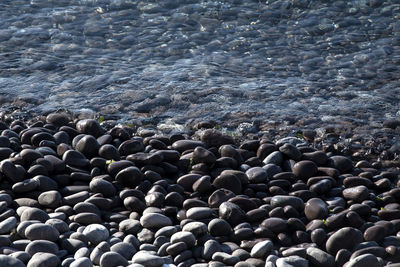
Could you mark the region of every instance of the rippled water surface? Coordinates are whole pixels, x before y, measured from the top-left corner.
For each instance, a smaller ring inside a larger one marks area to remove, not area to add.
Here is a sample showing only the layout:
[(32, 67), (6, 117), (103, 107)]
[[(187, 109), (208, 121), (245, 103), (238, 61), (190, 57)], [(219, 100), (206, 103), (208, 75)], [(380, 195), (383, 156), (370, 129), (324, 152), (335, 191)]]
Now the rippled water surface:
[(87, 108), (102, 113), (144, 118), (154, 117), (182, 122), (192, 118), (210, 118), (220, 120), (238, 120), (245, 121), (312, 117), (323, 121), (346, 120), (366, 123), (400, 115), (400, 0), (315, 1), (311, 0), (245, 1), (238, 0), (222, 1), (202, 1), (56, 0), (1, 0), (0, 6), (0, 96), (3, 108), (12, 105), (26, 105), (28, 109), (42, 112), (62, 108), (73, 110)]

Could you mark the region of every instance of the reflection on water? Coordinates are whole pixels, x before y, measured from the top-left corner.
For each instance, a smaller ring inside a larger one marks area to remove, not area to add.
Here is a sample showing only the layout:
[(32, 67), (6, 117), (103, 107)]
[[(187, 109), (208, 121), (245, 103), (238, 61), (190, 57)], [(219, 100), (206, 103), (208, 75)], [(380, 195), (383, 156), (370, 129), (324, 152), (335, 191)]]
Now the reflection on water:
[(3, 0), (0, 5), (0, 91), (3, 107), (11, 103), (26, 103), (32, 110), (45, 111), (60, 108), (75, 110), (87, 108), (104, 113), (112, 113), (143, 117), (154, 116), (184, 121), (190, 118), (238, 119), (242, 120), (296, 118), (311, 116), (316, 118), (347, 119), (355, 121), (381, 120), (385, 117), (400, 116), (400, 1), (327, 1), (299, 0), (255, 1), (149, 1), (109, 0), (17, 1)]

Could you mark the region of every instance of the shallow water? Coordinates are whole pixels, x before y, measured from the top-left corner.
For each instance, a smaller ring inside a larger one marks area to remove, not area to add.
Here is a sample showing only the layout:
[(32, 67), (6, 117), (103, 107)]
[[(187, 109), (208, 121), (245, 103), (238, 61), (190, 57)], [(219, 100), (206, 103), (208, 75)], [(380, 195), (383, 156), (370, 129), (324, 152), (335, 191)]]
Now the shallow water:
[(367, 124), (400, 115), (400, 0), (384, 1), (314, 1), (304, 0), (252, 1), (199, 1), (59, 0), (3, 1), (0, 4), (0, 98), (3, 109), (13, 105), (24, 105), (28, 111), (45, 112), (63, 108), (75, 111), (87, 109), (104, 114), (114, 114), (123, 119), (135, 118), (165, 120), (182, 123), (192, 119), (208, 119), (237, 121), (301, 119), (310, 117), (325, 122), (346, 120), (351, 122)]

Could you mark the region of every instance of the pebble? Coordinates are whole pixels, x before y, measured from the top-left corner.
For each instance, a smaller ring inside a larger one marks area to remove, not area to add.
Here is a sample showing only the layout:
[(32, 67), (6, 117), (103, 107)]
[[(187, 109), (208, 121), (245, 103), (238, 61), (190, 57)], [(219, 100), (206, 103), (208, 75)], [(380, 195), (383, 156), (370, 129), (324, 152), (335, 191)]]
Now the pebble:
[(23, 262), (16, 258), (8, 255), (0, 255), (0, 266), (20, 267), (24, 267), (26, 265)]
[(89, 258), (85, 257), (84, 257), (77, 259), (70, 264), (69, 267), (92, 267), (93, 265)]
[(318, 248), (309, 247), (306, 251), (307, 255), (307, 259), (308, 259), (310, 263), (316, 266), (320, 266), (333, 267), (335, 266), (335, 258), (331, 255)]
[(25, 235), (28, 239), (32, 241), (37, 240), (46, 240), (56, 242), (59, 238), (60, 232), (59, 234), (58, 230), (50, 225), (41, 223), (37, 223), (35, 224), (29, 225), (25, 230)]
[(136, 252), (136, 251), (135, 247), (131, 244), (123, 242), (118, 242), (120, 243), (115, 244), (112, 246), (111, 246), (110, 250), (119, 254), (128, 260), (131, 260), (134, 255)]
[(240, 180), (237, 176), (233, 174), (229, 174), (225, 173), (226, 174), (222, 174), (215, 178), (212, 185), (217, 188), (220, 189), (225, 189), (229, 190), (235, 194), (240, 194), (242, 191), (242, 184)]
[(337, 252), (341, 249), (345, 249), (352, 250), (357, 244), (361, 243), (363, 239), (362, 237), (362, 233), (357, 229), (350, 227), (345, 227), (340, 229), (333, 234), (329, 237), (326, 243), (326, 251), (332, 255), (336, 255)]
[(287, 267), (291, 266), (298, 267), (305, 267), (309, 266), (309, 262), (305, 259), (301, 257), (297, 256), (288, 256), (290, 257), (285, 257), (277, 259), (276, 262), (276, 267)]
[(27, 267), (39, 267), (43, 266), (50, 267), (56, 267), (60, 265), (61, 263), (60, 259), (57, 256), (53, 254), (43, 252), (39, 252), (35, 254), (34, 254), (27, 264)]
[(213, 260), (222, 262), (228, 265), (234, 265), (241, 260), (238, 257), (230, 255), (230, 254), (223, 252), (215, 252), (212, 257)]
[(154, 255), (148, 253), (144, 251), (139, 251), (141, 252), (136, 253), (132, 259), (132, 261), (133, 263), (140, 264), (147, 267), (159, 267), (163, 265), (164, 263), (164, 259), (161, 257)]
[(172, 221), (167, 216), (157, 213), (147, 213), (140, 218), (140, 222), (143, 227), (148, 228), (155, 229), (159, 229), (166, 226), (172, 226)]
[(17, 219), (14, 217), (10, 217), (0, 222), (0, 234), (7, 234), (11, 232), (17, 225)]
[(306, 180), (311, 177), (317, 174), (318, 170), (318, 169), (317, 165), (313, 162), (308, 160), (303, 160), (298, 162), (293, 166), (292, 170), (294, 174), (298, 177), (303, 180)]
[(363, 185), (361, 185), (359, 186), (343, 189), (343, 197), (346, 199), (352, 200), (358, 202), (362, 202), (362, 201), (367, 199), (369, 195), (369, 192), (367, 187)]
[(171, 243), (173, 243), (184, 242), (189, 248), (193, 247), (196, 243), (196, 237), (190, 232), (176, 232), (178, 233), (174, 233), (171, 237)]
[(304, 212), (308, 220), (311, 221), (315, 219), (325, 219), (328, 215), (328, 208), (326, 204), (322, 199), (318, 198), (312, 198), (306, 202), (305, 209), (304, 207)]
[(338, 170), (342, 173), (348, 173), (352, 171), (353, 167), (352, 161), (348, 158), (343, 156), (332, 156), (331, 158), (330, 156), (331, 163), (331, 167), (332, 167)]
[(119, 254), (115, 252), (106, 252), (100, 257), (99, 266), (102, 267), (111, 267), (124, 266), (128, 266), (129, 264), (127, 260), (122, 256)]
[(244, 221), (246, 216), (243, 210), (237, 205), (233, 203), (227, 202), (223, 202), (219, 207), (219, 216), (220, 218), (226, 220), (230, 225), (235, 226), (240, 223)]
[(26, 252), (32, 256), (33, 255), (38, 252), (42, 252), (54, 254), (57, 254), (58, 250), (59, 250), (57, 245), (53, 242), (45, 240), (36, 240), (31, 242), (26, 246), (25, 251)]
[(281, 207), (290, 206), (294, 208), (299, 211), (303, 210), (304, 206), (304, 202), (301, 198), (293, 196), (275, 196), (271, 198), (270, 203), (270, 204), (272, 208)]
[(270, 240), (266, 240), (258, 243), (252, 248), (250, 253), (251, 257), (258, 258), (264, 259), (268, 254), (269, 255), (273, 248), (273, 244)]
[(207, 226), (205, 223), (201, 222), (192, 222), (185, 224), (182, 229), (182, 230), (187, 232), (191, 232), (194, 236), (199, 237), (204, 235), (207, 234), (208, 230)]
[(214, 253), (221, 251), (221, 247), (219, 243), (217, 241), (213, 240), (208, 240), (204, 243), (204, 247), (202, 253), (202, 257), (204, 257), (204, 259), (208, 260), (212, 259), (212, 255), (214, 255)]
[(100, 193), (105, 197), (107, 198), (112, 197), (116, 194), (116, 192), (115, 188), (112, 183), (109, 182), (104, 179), (100, 178), (93, 178), (91, 182), (89, 183), (89, 187), (92, 193)]
[(187, 210), (186, 215), (186, 217), (190, 219), (197, 220), (204, 219), (212, 217), (213, 211), (213, 210), (207, 207), (194, 207)]
[(382, 262), (379, 261), (376, 256), (375, 256), (371, 254), (363, 254), (365, 255), (361, 255), (351, 260), (344, 265), (344, 266), (349, 267), (359, 267), (364, 266), (375, 267), (379, 267), (383, 266)]
[(61, 194), (57, 191), (53, 190), (49, 191), (47, 191), (40, 194), (38, 198), (38, 201), (40, 205), (50, 208), (56, 208), (60, 206), (62, 202), (62, 198)]
[(82, 233), (83, 233), (88, 240), (90, 242), (95, 245), (96, 245), (102, 242), (103, 241), (107, 240), (109, 236), (109, 232), (107, 228), (100, 224), (90, 224), (85, 227)]
[(246, 172), (247, 178), (248, 176), (249, 183), (259, 183), (266, 182), (268, 177), (267, 172), (261, 167), (255, 167), (248, 169)]

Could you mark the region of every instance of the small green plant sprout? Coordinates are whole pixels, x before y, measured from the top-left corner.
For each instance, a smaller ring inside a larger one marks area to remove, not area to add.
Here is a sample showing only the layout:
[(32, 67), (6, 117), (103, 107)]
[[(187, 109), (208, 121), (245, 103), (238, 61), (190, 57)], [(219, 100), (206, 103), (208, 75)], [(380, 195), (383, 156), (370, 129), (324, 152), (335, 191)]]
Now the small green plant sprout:
[(326, 220), (324, 218), (322, 221), (325, 226), (326, 224)]
[(105, 121), (105, 117), (103, 116), (99, 116), (98, 121), (100, 123), (104, 122)]
[(381, 207), (380, 210), (385, 210), (385, 208), (383, 207)]
[(194, 162), (193, 158), (190, 158), (189, 161), (188, 172), (190, 172), (192, 168), (193, 164), (194, 166)]
[(107, 166), (115, 162), (115, 160), (111, 159), (112, 160), (107, 160), (106, 162), (106, 166)]
[(333, 209), (329, 209), (329, 213), (334, 213), (334, 210)]
[(297, 138), (302, 139), (304, 139), (303, 135), (300, 133), (298, 133), (296, 134)]
[(380, 201), (384, 199), (383, 198), (379, 196), (376, 196), (376, 200)]

